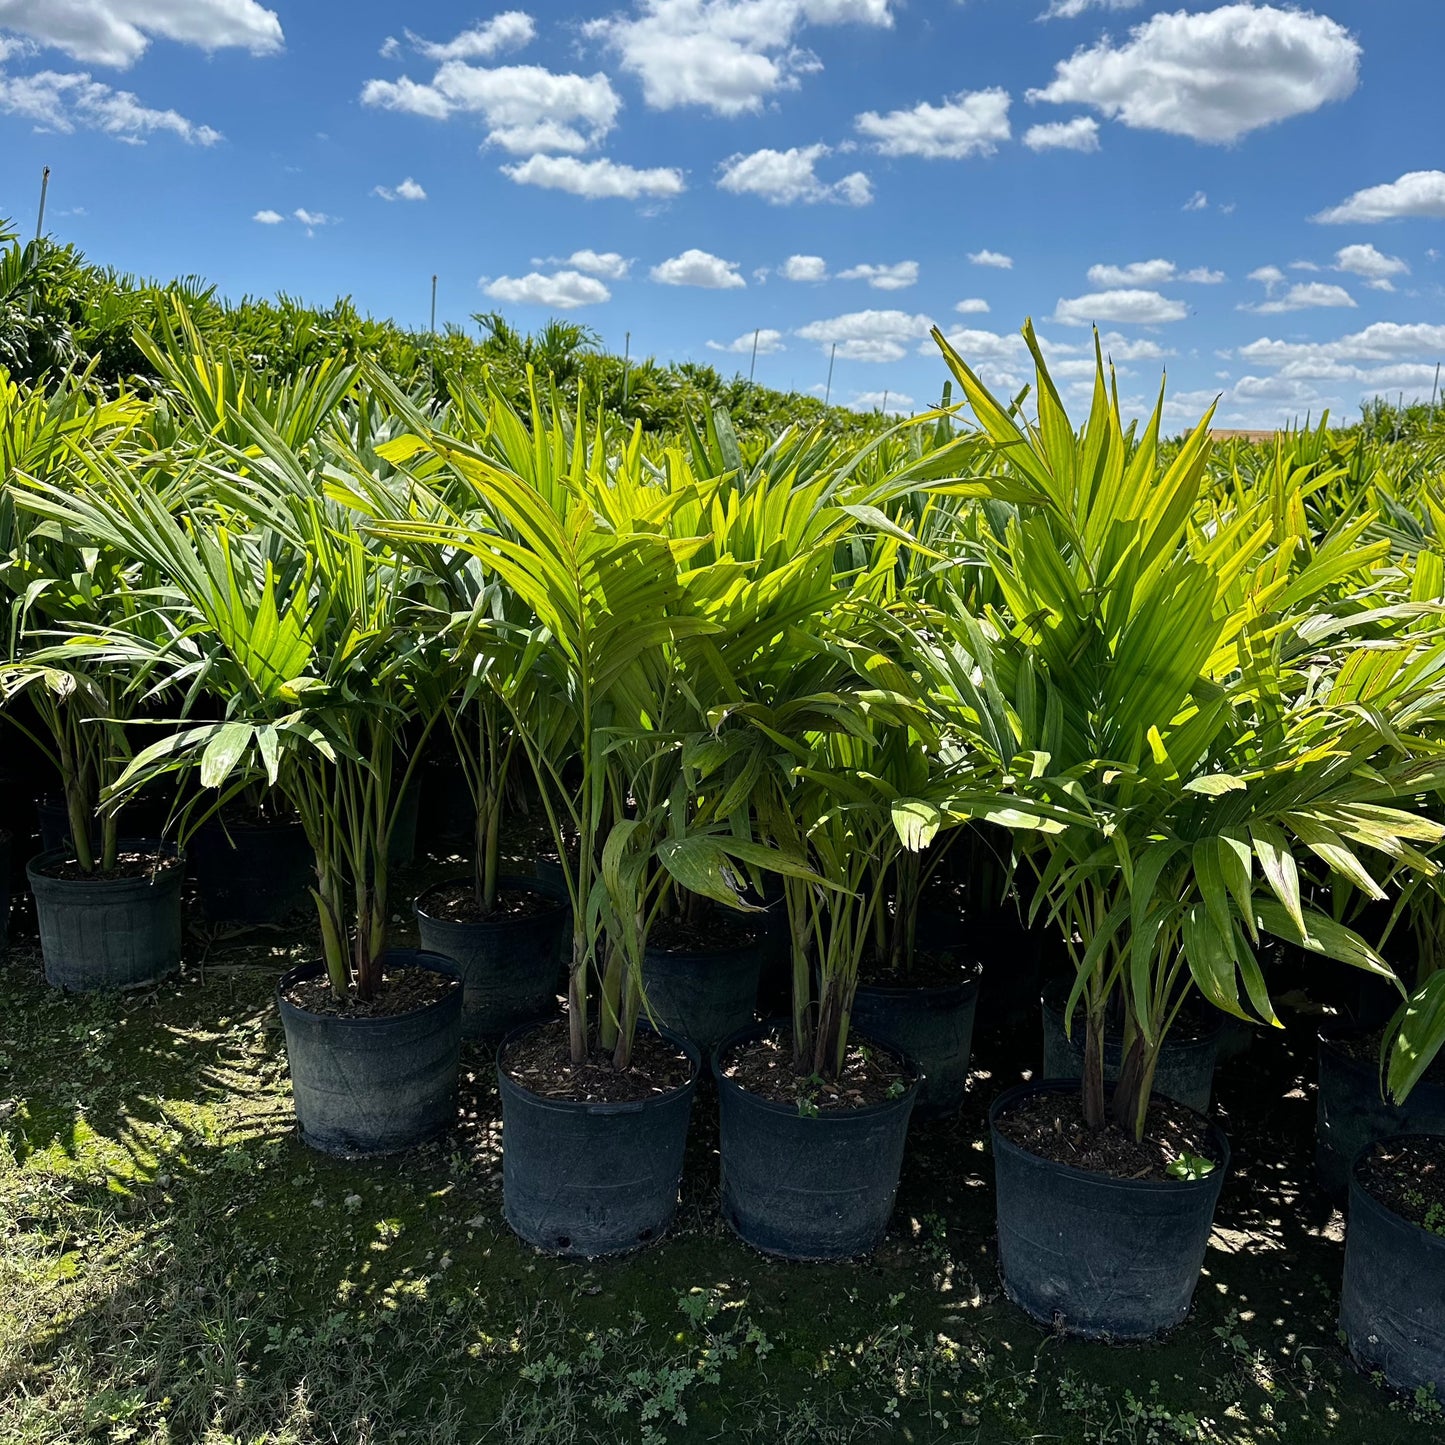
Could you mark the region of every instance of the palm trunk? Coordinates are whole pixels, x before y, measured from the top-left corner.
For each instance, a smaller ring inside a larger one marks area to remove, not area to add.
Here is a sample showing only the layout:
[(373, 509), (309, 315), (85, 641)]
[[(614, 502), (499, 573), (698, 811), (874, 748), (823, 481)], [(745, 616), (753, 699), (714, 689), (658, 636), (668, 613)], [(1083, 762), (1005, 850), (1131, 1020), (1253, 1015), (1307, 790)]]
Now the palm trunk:
[(587, 1057), (587, 1008), (586, 989), (587, 957), (586, 938), (580, 917), (574, 929), (572, 958), (568, 981), (568, 1016), (570, 1060), (575, 1066), (584, 1063)]
[(1092, 1130), (1102, 1130), (1106, 1123), (1106, 1102), (1104, 1070), (1104, 1046), (1105, 1024), (1104, 1011), (1100, 1009), (1090, 1009), (1086, 1015), (1082, 1080), (1083, 1108), (1086, 1125)]

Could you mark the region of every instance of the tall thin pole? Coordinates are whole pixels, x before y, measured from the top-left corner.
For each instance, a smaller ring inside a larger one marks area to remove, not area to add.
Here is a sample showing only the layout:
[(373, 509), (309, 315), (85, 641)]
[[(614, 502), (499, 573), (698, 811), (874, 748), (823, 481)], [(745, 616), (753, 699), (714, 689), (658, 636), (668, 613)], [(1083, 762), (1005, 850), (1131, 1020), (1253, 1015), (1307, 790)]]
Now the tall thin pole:
[(750, 365), (749, 380), (750, 386), (754, 382), (755, 367), (760, 331), (759, 327), (755, 332), (752, 345), (752, 353)]
[(35, 238), (37, 242), (41, 239), (43, 232), (43, 226), (49, 180), (51, 172), (49, 166), (43, 168), (37, 220), (36, 234)]
[(830, 360), (824, 401), (826, 406), (829, 404), (834, 366), (834, 362), (836, 355), (837, 343), (833, 342), (830, 354)]
[(431, 300), (429, 329), (431, 336), (435, 338), (437, 288), (438, 278), (434, 273), (431, 278)]
[(890, 394), (891, 394), (889, 390), (885, 388), (882, 405), (880, 410), (880, 414), (887, 415), (887, 406)]
[(1441, 364), (1437, 363), (1432, 394), (1430, 410), (1430, 419), (1432, 427), (1435, 419), (1437, 399), (1439, 395), (1440, 383)]
[(623, 394), (623, 406), (626, 407), (629, 399), (630, 371), (630, 330), (625, 335)]

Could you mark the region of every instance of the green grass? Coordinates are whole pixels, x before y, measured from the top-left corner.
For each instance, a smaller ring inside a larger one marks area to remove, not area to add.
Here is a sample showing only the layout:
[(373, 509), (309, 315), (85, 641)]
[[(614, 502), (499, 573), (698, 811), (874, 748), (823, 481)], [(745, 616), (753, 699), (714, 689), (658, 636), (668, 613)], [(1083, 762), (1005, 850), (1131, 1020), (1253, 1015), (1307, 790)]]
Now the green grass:
[(985, 1029), (971, 1102), (959, 1121), (916, 1130), (891, 1233), (872, 1259), (841, 1267), (773, 1264), (736, 1242), (717, 1218), (714, 1095), (700, 1093), (678, 1226), (660, 1246), (624, 1260), (590, 1263), (543, 1258), (516, 1242), (501, 1219), (498, 1105), (489, 1055), (469, 1050), (459, 1127), (441, 1145), (389, 1162), (343, 1163), (320, 1157), (295, 1140), (272, 986), (284, 948), (212, 940), (206, 968), (150, 993), (120, 998), (66, 998), (45, 989), (33, 951), (17, 950), (0, 970), (0, 1434), (2, 1445), (143, 1441), (229, 1445), (642, 1441), (841, 1445), (845, 1442), (1336, 1442), (1375, 1445), (1445, 1439), (1435, 1404), (1398, 1399), (1353, 1371), (1333, 1326), (1342, 1250), (1340, 1224), (1308, 1184), (1312, 1102), (1296, 1082), (1289, 1053), (1263, 1040), (1230, 1076), (1223, 1096), (1238, 1155), (1192, 1318), (1161, 1345), (1124, 1348), (1062, 1341), (1031, 1325), (1002, 1297), (993, 1261), (991, 1167), (983, 1146), (983, 1108), (1033, 1039)]

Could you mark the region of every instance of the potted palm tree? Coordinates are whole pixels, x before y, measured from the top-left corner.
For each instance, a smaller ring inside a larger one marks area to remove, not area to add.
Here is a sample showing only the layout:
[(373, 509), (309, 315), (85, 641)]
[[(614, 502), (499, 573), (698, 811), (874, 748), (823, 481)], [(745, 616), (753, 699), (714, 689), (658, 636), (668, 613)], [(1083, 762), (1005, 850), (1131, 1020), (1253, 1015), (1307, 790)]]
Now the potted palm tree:
[[(1261, 932), (1388, 976), (1377, 950), (1301, 897), (1296, 849), (1380, 896), (1358, 855), (1361, 848), (1401, 857), (1442, 832), (1392, 801), (1428, 780), (1437, 765), (1412, 757), (1408, 736), (1357, 706), (1361, 688), (1379, 682), (1381, 664), (1349, 656), (1337, 675), (1303, 665), (1298, 631), (1326, 569), (1293, 577), (1285, 561), (1296, 545), (1253, 514), (1198, 536), (1191, 528), (1207, 458), (1207, 416), (1165, 464), (1158, 455), (1159, 408), (1139, 438), (1126, 435), (1100, 359), (1090, 419), (1079, 433), (1069, 424), (1029, 327), (1024, 331), (1038, 367), (1038, 424), (1022, 428), (939, 336), (939, 342), (997, 456), (993, 469), (970, 484), (1014, 510), (984, 544), (1007, 609), (953, 610), (932, 695), (980, 761), (973, 797), (960, 793), (956, 807), (1013, 823), (1039, 880), (1034, 907), (1058, 924), (1073, 965), (1065, 1016), (1083, 1015), (1083, 1083), (1043, 1082), (1007, 1092), (990, 1111), (998, 1187), (1000, 1266), (1007, 1292), (1033, 1316), (1079, 1334), (1143, 1339), (1182, 1319), (1189, 1307), (1230, 1151), (1209, 1119), (1158, 1097), (1153, 1085), (1165, 1041), (1195, 991), (1220, 1010), (1245, 1016), (1240, 989), (1262, 1021), (1276, 1023), (1255, 951)], [(1118, 1081), (1105, 1087), (1105, 1037), (1112, 1010), (1123, 1022)], [(1254, 586), (1232, 590), (1232, 581), (1254, 562)]]

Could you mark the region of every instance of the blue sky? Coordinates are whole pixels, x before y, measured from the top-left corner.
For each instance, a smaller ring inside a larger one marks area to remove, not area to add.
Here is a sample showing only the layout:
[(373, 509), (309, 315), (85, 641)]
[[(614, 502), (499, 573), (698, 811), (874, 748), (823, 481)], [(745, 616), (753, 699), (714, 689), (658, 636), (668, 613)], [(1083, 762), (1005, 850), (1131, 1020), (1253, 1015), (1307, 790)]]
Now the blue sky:
[(1445, 148), (1438, 71), (1445, 43), (1443, 0), (1326, 0), (1318, 7), (1141, 0), (623, 0), (618, 6), (539, 3), (516, 9), (362, 0), (343, 6), (284, 0), (0, 0), (0, 213), (32, 225), (41, 166), (53, 167), (48, 229), (110, 265), (152, 275), (200, 273), (234, 296), (284, 291), (319, 303), (349, 292), (365, 310), (424, 326), (433, 272), (439, 276), (439, 321), (497, 308), (527, 329), (564, 313), (635, 352), (747, 371), (754, 331), (761, 331), (756, 377), (777, 387), (822, 388), (836, 342), (833, 399), (862, 406), (926, 406), (945, 375), (926, 338), (932, 322), (1000, 389), (1026, 380), (1017, 328), (1032, 315), (1065, 387), (1083, 394), (1093, 322), (1100, 326), (1130, 402), (1144, 407), (1168, 368), (1171, 422), (1182, 426), (1219, 395), (1221, 425), (1269, 425), (1329, 406), (1344, 421), (1374, 392), (1428, 398), (1445, 348)]

